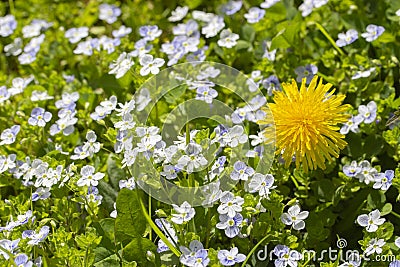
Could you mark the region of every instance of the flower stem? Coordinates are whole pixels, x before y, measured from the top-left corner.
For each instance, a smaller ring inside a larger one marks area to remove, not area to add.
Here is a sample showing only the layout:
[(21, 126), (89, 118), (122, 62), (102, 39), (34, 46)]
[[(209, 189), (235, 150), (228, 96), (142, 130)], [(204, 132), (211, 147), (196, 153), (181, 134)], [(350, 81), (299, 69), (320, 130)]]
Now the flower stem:
[(268, 235), (267, 235), (259, 241), (253, 248), (249, 253), (246, 258), (244, 262), (242, 263), (241, 267), (245, 267), (247, 262), (250, 258), (252, 255), (261, 244), (264, 241), (270, 236)]
[(321, 32), (328, 40), (337, 51), (343, 56), (346, 54), (337, 46), (335, 42), (329, 34), (323, 27), (322, 25), (316, 22), (315, 23), (315, 24), (317, 27)]

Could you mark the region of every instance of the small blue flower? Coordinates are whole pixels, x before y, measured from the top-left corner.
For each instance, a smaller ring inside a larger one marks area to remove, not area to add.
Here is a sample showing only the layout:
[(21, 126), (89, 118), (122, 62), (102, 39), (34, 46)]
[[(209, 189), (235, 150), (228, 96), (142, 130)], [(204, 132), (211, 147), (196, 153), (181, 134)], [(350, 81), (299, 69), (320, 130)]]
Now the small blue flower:
[[(20, 239), (12, 240), (11, 240), (4, 239), (0, 240), (0, 246), (5, 250), (12, 254), (14, 254), (18, 247), (18, 246)], [(10, 255), (1, 249), (0, 250), (0, 255), (1, 255), (7, 260), (9, 259)]]
[(361, 115), (356, 115), (358, 116), (352, 116), (349, 121), (344, 124), (340, 130), (340, 133), (343, 134), (348, 134), (350, 130), (351, 131), (355, 133), (359, 132), (359, 127), (358, 129), (359, 124), (363, 121), (363, 119)]
[(206, 251), (200, 241), (194, 240), (189, 244), (189, 249), (185, 247), (181, 246), (180, 248), (183, 253), (182, 254), (180, 258), (180, 262), (186, 266), (189, 266), (204, 267), (208, 265), (210, 261), (207, 250)]
[(45, 199), (46, 199), (51, 195), (50, 190), (51, 189), (47, 188), (39, 187), (32, 195), (32, 201), (36, 201), (40, 199), (44, 200)]
[(134, 177), (132, 177), (127, 180), (121, 180), (119, 181), (119, 185), (120, 189), (125, 188), (130, 189), (128, 190), (132, 190), (135, 189), (136, 185)]
[(99, 18), (101, 20), (103, 20), (110, 24), (114, 23), (117, 19), (117, 17), (121, 15), (121, 9), (114, 5), (105, 4), (101, 4), (99, 7), (99, 13), (100, 11)]
[(34, 230), (27, 230), (23, 231), (22, 236), (22, 238), (29, 238), (30, 240), (28, 242), (29, 245), (37, 245), (45, 239), (49, 233), (50, 229), (49, 226), (43, 226), (39, 231), (37, 234)]
[(358, 32), (352, 28), (345, 33), (341, 33), (338, 35), (338, 39), (336, 42), (336, 43), (338, 47), (342, 47), (348, 45), (352, 43), (358, 39)]
[(389, 264), (389, 267), (400, 267), (400, 260), (396, 260), (392, 262)]
[(261, 9), (257, 7), (253, 7), (249, 9), (248, 14), (247, 12), (244, 16), (247, 20), (247, 22), (252, 24), (255, 23), (259, 22), (264, 16), (265, 14), (265, 10)]
[(211, 104), (214, 98), (216, 98), (218, 95), (217, 91), (207, 86), (203, 86), (196, 89), (197, 94), (196, 99), (204, 101), (207, 103)]
[(152, 41), (159, 37), (162, 33), (162, 30), (159, 29), (157, 25), (148, 25), (144, 26), (141, 26), (139, 29), (139, 33), (144, 39), (148, 41)]
[(242, 6), (242, 2), (241, 0), (235, 1), (232, 0), (222, 6), (222, 12), (223, 12), (227, 15), (232, 15), (236, 13), (240, 10)]
[(64, 36), (69, 39), (69, 42), (74, 44), (75, 43), (79, 42), (82, 39), (88, 36), (89, 32), (89, 28), (87, 27), (81, 27), (77, 28), (71, 28), (66, 31)]
[(15, 257), (14, 262), (18, 267), (32, 267), (33, 265), (32, 260), (31, 262), (26, 254), (20, 254)]
[(17, 26), (17, 21), (16, 21), (14, 16), (10, 14), (3, 17), (0, 17), (0, 36), (5, 37), (6, 37), (12, 34), (16, 28)]
[(271, 96), (273, 91), (280, 90), (281, 90), (281, 86), (277, 76), (276, 75), (272, 75), (262, 81), (263, 88), (264, 87), (267, 91), (269, 96)]
[(231, 251), (225, 250), (220, 250), (218, 253), (218, 258), (223, 266), (232, 266), (236, 264), (237, 263), (243, 262), (246, 258), (247, 257), (243, 254), (240, 254), (238, 250), (239, 249), (235, 247), (230, 250)]
[(39, 108), (34, 108), (31, 113), (31, 117), (28, 119), (28, 123), (31, 125), (36, 126), (36, 125), (40, 127), (45, 127), (46, 123), (50, 121), (52, 117), (52, 115), (51, 113), (46, 111), (42, 108), (38, 107)]
[(368, 31), (366, 32), (361, 34), (362, 37), (366, 39), (367, 42), (371, 42), (375, 40), (380, 36), (382, 35), (385, 30), (385, 28), (381, 26), (378, 26), (373, 24), (369, 24), (366, 29)]
[(290, 250), (287, 246), (283, 245), (278, 245), (273, 249), (274, 254), (279, 258), (274, 261), (274, 263), (276, 267), (291, 266), (297, 266), (297, 261), (301, 260), (302, 258), (302, 254), (301, 254), (295, 250)]
[(392, 185), (392, 181), (394, 177), (394, 171), (392, 170), (386, 170), (385, 173), (380, 173), (376, 175), (375, 176), (375, 183), (373, 186), (374, 189), (388, 190), (391, 185)]
[(377, 105), (374, 101), (370, 101), (366, 106), (364, 105), (360, 105), (358, 109), (359, 112), (361, 117), (363, 118), (364, 123), (369, 124), (373, 122), (376, 118), (377, 112)]
[(247, 181), (249, 177), (253, 175), (254, 173), (254, 169), (251, 167), (247, 166), (244, 162), (238, 161), (234, 163), (234, 169), (231, 173), (230, 175), (231, 179), (236, 180), (242, 180)]
[(235, 213), (237, 214), (233, 217), (228, 216), (227, 214), (223, 214), (219, 215), (219, 218), (220, 222), (215, 226), (219, 229), (224, 230), (227, 237), (232, 238), (238, 235), (240, 231), (240, 227), (242, 226), (243, 218), (241, 214), (239, 213)]
[(11, 95), (9, 91), (7, 90), (6, 86), (1, 86), (0, 89), (0, 104), (1, 104), (5, 101), (9, 99)]
[(15, 142), (17, 134), (19, 133), (20, 129), (20, 125), (15, 125), (10, 128), (6, 129), (1, 133), (0, 138), (1, 140), (0, 145), (9, 144), (11, 144)]
[(295, 72), (297, 75), (296, 81), (298, 82), (302, 82), (303, 78), (306, 78), (306, 84), (309, 84), (313, 78), (316, 73), (317, 75), (318, 69), (318, 67), (312, 64), (307, 64), (309, 65), (297, 67), (295, 70)]
[(343, 173), (347, 175), (346, 176), (350, 177), (354, 177), (361, 172), (361, 168), (357, 163), (356, 161), (352, 161), (350, 165), (348, 165), (348, 164), (343, 167)]

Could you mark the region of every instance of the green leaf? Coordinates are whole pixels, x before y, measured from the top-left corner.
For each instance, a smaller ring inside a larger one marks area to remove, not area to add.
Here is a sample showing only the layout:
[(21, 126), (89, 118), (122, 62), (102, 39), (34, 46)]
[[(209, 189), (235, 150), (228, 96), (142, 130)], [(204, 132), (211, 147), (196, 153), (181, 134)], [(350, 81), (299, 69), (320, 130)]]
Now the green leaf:
[(254, 28), (251, 25), (247, 24), (246, 24), (242, 27), (241, 32), (242, 32), (241, 37), (242, 39), (247, 41), (251, 43), (254, 40), (255, 36), (256, 33)]
[(149, 240), (149, 239), (138, 237), (139, 238), (134, 238), (127, 246), (123, 248), (122, 252), (122, 256), (124, 260), (131, 262), (132, 261), (136, 261), (139, 265), (140, 266), (156, 266), (154, 262), (149, 261), (148, 257), (147, 252), (150, 251), (154, 253), (154, 255), (159, 255), (156, 251), (157, 248), (154, 243)]
[(390, 203), (386, 203), (383, 207), (381, 211), (381, 216), (384, 216), (391, 213), (392, 209), (392, 204)]
[(115, 236), (117, 240), (124, 243), (128, 241), (128, 242), (133, 238), (140, 237), (144, 234), (146, 227), (146, 221), (144, 217), (140, 208), (140, 204), (135, 191), (124, 188), (118, 194), (116, 205), (117, 207), (117, 217), (115, 221)]

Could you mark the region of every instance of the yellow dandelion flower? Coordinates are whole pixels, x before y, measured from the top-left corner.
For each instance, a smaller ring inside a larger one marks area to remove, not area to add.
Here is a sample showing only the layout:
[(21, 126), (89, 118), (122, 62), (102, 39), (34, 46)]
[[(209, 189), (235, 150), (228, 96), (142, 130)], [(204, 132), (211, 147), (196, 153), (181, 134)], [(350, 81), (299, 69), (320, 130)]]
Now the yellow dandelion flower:
[[(341, 149), (342, 149), (348, 144), (343, 140), (344, 136), (337, 131), (341, 128), (336, 125), (348, 121), (349, 115), (343, 114), (350, 106), (341, 104), (346, 95), (334, 95), (335, 89), (329, 91), (333, 84), (323, 84), (322, 79), (317, 83), (319, 77), (315, 76), (308, 87), (306, 87), (306, 79), (303, 79), (300, 91), (294, 79), (291, 83), (282, 83), (283, 91), (274, 92), (274, 103), (269, 105), (275, 121), (277, 154), (283, 152), (282, 156), (285, 161), (287, 168), (292, 161), (292, 157), (295, 156), (296, 168), (299, 169), (301, 163), (305, 172), (319, 168), (325, 169), (325, 160), (330, 160), (333, 156), (337, 158)], [(263, 120), (258, 123), (262, 124)]]

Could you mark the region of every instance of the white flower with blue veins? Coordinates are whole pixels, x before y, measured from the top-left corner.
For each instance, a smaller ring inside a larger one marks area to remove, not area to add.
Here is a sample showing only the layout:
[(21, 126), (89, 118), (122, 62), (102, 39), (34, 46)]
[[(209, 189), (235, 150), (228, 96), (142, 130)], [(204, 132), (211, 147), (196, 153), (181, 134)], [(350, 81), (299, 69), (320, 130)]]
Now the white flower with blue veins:
[(281, 221), (286, 225), (290, 225), (296, 230), (301, 230), (305, 228), (305, 224), (304, 220), (308, 217), (309, 213), (308, 211), (301, 211), (300, 206), (298, 205), (294, 205), (288, 209), (288, 212), (281, 215)]
[(26, 78), (22, 78), (18, 77), (13, 79), (12, 82), (12, 87), (9, 88), (8, 91), (11, 95), (11, 96), (22, 93), (24, 90), (29, 84), (34, 79), (33, 76), (30, 76)]
[(119, 183), (119, 187), (120, 189), (125, 188), (129, 189), (130, 190), (136, 189), (135, 188), (136, 186), (135, 179), (136, 178), (132, 177), (126, 180), (120, 180)]
[(131, 56), (125, 52), (124, 52), (122, 53), (121, 53), (117, 60), (110, 64), (109, 67), (111, 69), (109, 72), (109, 74), (115, 74), (116, 78), (118, 79), (124, 76), (129, 69), (134, 65), (134, 61), (132, 60), (132, 56)]
[(248, 12), (244, 16), (247, 20), (248, 23), (253, 24), (258, 22), (263, 18), (265, 14), (265, 10), (261, 9), (257, 7), (251, 7)]
[(336, 42), (337, 46), (339, 47), (343, 47), (350, 44), (354, 42), (358, 39), (358, 33), (356, 30), (352, 29), (351, 29), (346, 32), (340, 33), (339, 32), (338, 39)]
[(220, 40), (217, 42), (220, 47), (232, 48), (233, 47), (237, 44), (237, 40), (239, 39), (239, 35), (235, 33), (231, 33), (233, 32), (229, 29), (224, 29), (220, 34)]
[(163, 170), (164, 171), (160, 172), (160, 175), (164, 176), (166, 179), (171, 180), (176, 178), (177, 177), (177, 173), (178, 169), (175, 166), (171, 165), (164, 165)]
[(171, 12), (171, 16), (167, 19), (172, 22), (176, 22), (182, 20), (187, 14), (189, 10), (189, 7), (185, 6), (181, 7), (182, 6), (178, 6), (176, 9)]
[(375, 232), (378, 230), (379, 226), (383, 224), (385, 221), (385, 219), (384, 218), (380, 218), (380, 214), (379, 210), (376, 209), (369, 213), (368, 215), (366, 214), (359, 215), (357, 218), (357, 222), (360, 226), (365, 227), (367, 232)]
[(375, 40), (380, 36), (382, 35), (385, 30), (385, 28), (384, 27), (372, 24), (369, 24), (366, 29), (366, 32), (361, 34), (362, 37), (366, 39), (367, 42), (371, 42)]
[(225, 26), (224, 19), (221, 17), (214, 14), (211, 14), (211, 15), (208, 21), (207, 20), (208, 24), (202, 28), (202, 34), (205, 35), (205, 38), (210, 38), (216, 36)]
[(182, 224), (191, 220), (195, 215), (195, 209), (191, 207), (191, 206), (188, 202), (184, 201), (180, 206), (173, 204), (172, 205), (176, 213), (173, 213), (172, 216), (171, 221), (177, 224)]
[(301, 260), (303, 258), (302, 254), (295, 250), (291, 250), (291, 249), (284, 245), (278, 245), (273, 249), (274, 254), (279, 258), (274, 261), (275, 267), (284, 267), (288, 266), (293, 267), (297, 267), (297, 261)]
[(178, 161), (177, 167), (181, 169), (185, 169), (188, 174), (192, 173), (195, 170), (203, 166), (207, 165), (208, 162), (201, 152), (202, 152), (202, 147), (199, 145), (195, 143), (190, 143), (186, 146), (185, 151), (186, 155), (181, 156)]
[(19, 132), (21, 127), (19, 126), (21, 125), (15, 125), (11, 127), (7, 129), (6, 129), (1, 133), (0, 138), (1, 139), (0, 146), (3, 145), (8, 145), (14, 143)]
[(45, 127), (46, 123), (50, 121), (52, 117), (52, 115), (51, 113), (46, 111), (42, 108), (38, 107), (39, 108), (34, 108), (31, 113), (31, 117), (28, 119), (28, 123), (33, 126)]
[(159, 68), (164, 65), (165, 61), (164, 59), (160, 58), (153, 58), (153, 56), (148, 54), (144, 54), (146, 55), (141, 56), (139, 60), (140, 64), (142, 67), (140, 71), (140, 75), (145, 76), (151, 73), (155, 75), (159, 73), (160, 69)]
[(234, 196), (234, 194), (230, 192), (225, 192), (220, 199), (221, 203), (217, 209), (218, 213), (222, 215), (223, 214), (225, 214), (230, 217), (234, 217), (236, 213), (238, 213), (242, 211), (242, 205), (244, 204), (244, 200), (242, 197), (238, 196)]
[(265, 175), (259, 173), (255, 173), (248, 184), (249, 192), (252, 193), (258, 192), (261, 197), (265, 197), (268, 198), (270, 193), (270, 190), (276, 188), (276, 186), (273, 186), (274, 180), (274, 179), (273, 175), (269, 174)]
[(243, 220), (243, 216), (239, 213), (237, 213), (232, 217), (228, 216), (230, 215), (224, 214), (220, 214), (219, 217), (220, 222), (216, 224), (216, 228), (223, 230), (224, 230), (227, 237), (232, 238), (236, 236), (240, 233), (240, 228), (242, 225)]
[(377, 254), (381, 254), (383, 250), (382, 248), (386, 243), (383, 239), (374, 238), (370, 240), (368, 246), (365, 250), (364, 252), (366, 256), (367, 256), (371, 255), (375, 253)]
[(28, 242), (29, 245), (37, 245), (45, 239), (49, 233), (50, 229), (50, 227), (48, 226), (44, 226), (38, 231), (40, 232), (36, 232), (33, 230), (27, 230), (23, 231), (22, 236), (22, 238), (26, 239), (26, 238), (30, 239)]
[(117, 38), (121, 38), (131, 33), (132, 32), (132, 28), (128, 27), (124, 26), (126, 25), (121, 25), (119, 29), (115, 30), (112, 31), (112, 33), (113, 37)]
[(102, 20), (106, 21), (109, 25), (110, 24), (114, 23), (117, 19), (117, 17), (121, 15), (121, 9), (114, 5), (105, 4), (101, 4), (99, 7), (99, 19)]
[(359, 132), (359, 128), (358, 127), (363, 121), (363, 117), (360, 115), (354, 116), (352, 115), (348, 122), (347, 122), (341, 127), (340, 132), (342, 134), (348, 134), (350, 130), (351, 131), (355, 133), (357, 133)]
[(80, 41), (82, 39), (88, 36), (89, 32), (89, 28), (87, 27), (81, 27), (77, 28), (72, 28), (67, 30), (64, 35), (67, 39), (68, 38), (70, 43), (76, 43)]
[(13, 34), (13, 33), (17, 26), (17, 22), (14, 16), (9, 14), (3, 17), (0, 17), (0, 36), (5, 37), (9, 36), (9, 35)]
[(77, 181), (77, 185), (80, 186), (96, 186), (98, 185), (98, 181), (104, 178), (105, 174), (99, 172), (95, 173), (95, 169), (93, 166), (87, 165), (85, 166), (83, 166), (80, 173), (81, 174), (81, 178)]
[(377, 170), (371, 166), (371, 164), (366, 160), (364, 160), (359, 163), (359, 167), (361, 168), (359, 173), (357, 173), (356, 178), (358, 178), (360, 182), (365, 182), (363, 183), (368, 184), (375, 181), (375, 177), (377, 173)]
[(220, 250), (218, 253), (218, 258), (221, 264), (225, 266), (232, 266), (236, 264), (237, 263), (243, 262), (246, 258), (247, 257), (243, 254), (239, 253), (239, 251), (237, 247), (234, 247), (230, 250)]
[(162, 33), (162, 30), (159, 29), (157, 25), (144, 25), (146, 26), (141, 26), (139, 29), (139, 33), (144, 39), (148, 41), (152, 41), (159, 37)]
[(391, 185), (392, 185), (392, 181), (394, 177), (394, 171), (392, 170), (386, 170), (385, 173), (381, 173), (375, 174), (374, 179), (375, 182), (373, 186), (374, 189), (388, 190)]
[(233, 168), (234, 168), (230, 175), (231, 179), (234, 180), (242, 180), (247, 181), (249, 177), (250, 177), (255, 173), (253, 168), (249, 166), (247, 166), (244, 162), (240, 161), (236, 161), (238, 162), (235, 162)]
[(367, 105), (360, 105), (358, 109), (359, 113), (359, 115), (363, 118), (363, 122), (369, 124), (373, 122), (376, 118), (377, 114), (377, 105), (374, 101), (370, 101)]
[(347, 164), (343, 167), (343, 171), (346, 176), (350, 177), (354, 177), (361, 172), (361, 168), (356, 161), (352, 161), (351, 164)]
[(196, 99), (201, 100), (209, 104), (211, 104), (214, 98), (215, 98), (218, 96), (218, 92), (216, 90), (209, 87), (200, 87), (196, 90), (197, 96), (196, 94)]
[(22, 39), (18, 37), (14, 39), (13, 42), (4, 46), (4, 51), (6, 55), (6, 56), (10, 56), (10, 55), (14, 56), (18, 56), (22, 51), (22, 44), (23, 46)]

